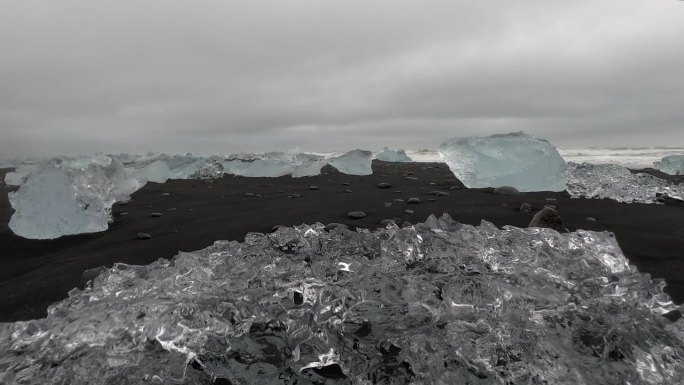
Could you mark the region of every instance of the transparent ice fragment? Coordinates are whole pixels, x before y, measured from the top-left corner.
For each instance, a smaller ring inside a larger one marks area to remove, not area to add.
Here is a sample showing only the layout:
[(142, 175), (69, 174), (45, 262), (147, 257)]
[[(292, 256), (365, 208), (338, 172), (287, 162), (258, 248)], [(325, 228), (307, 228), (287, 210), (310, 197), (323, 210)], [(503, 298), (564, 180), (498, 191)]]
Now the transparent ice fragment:
[(565, 175), (566, 163), (552, 144), (545, 140), (533, 137), (523, 132), (517, 132), (508, 134), (498, 134), (486, 137), (455, 138), (442, 143), (440, 147), (440, 155), (457, 178), (470, 188), (510, 186), (514, 187), (521, 191), (563, 191), (565, 187)]
[(532, 383), (565, 384), (678, 384), (684, 382), (684, 321), (670, 321), (661, 314), (680, 310), (663, 291), (664, 282), (652, 280), (629, 265), (611, 233), (580, 230), (563, 234), (544, 228), (497, 227), (484, 221), (478, 226), (459, 224), (446, 215), (409, 227), (356, 232), (339, 227), (327, 232), (322, 224), (283, 227), (270, 234), (249, 233), (244, 242), (220, 241), (200, 251), (180, 253), (171, 261), (161, 259), (147, 266), (117, 264), (103, 272), (85, 290), (73, 290), (68, 298), (51, 306), (46, 319), (0, 324), (0, 384), (64, 384), (113, 383), (122, 384), (155, 383), (205, 384), (222, 378), (225, 383), (279, 384), (283, 383), (506, 384)]

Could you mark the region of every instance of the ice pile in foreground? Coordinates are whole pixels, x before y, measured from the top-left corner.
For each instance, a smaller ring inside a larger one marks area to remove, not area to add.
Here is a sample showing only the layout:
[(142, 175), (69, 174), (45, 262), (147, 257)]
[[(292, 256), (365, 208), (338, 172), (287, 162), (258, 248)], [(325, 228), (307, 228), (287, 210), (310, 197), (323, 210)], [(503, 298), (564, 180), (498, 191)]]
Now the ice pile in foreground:
[(412, 162), (413, 160), (408, 156), (407, 156), (405, 151), (401, 149), (397, 150), (391, 150), (387, 148), (389, 147), (384, 147), (383, 151), (376, 155), (376, 159), (388, 162)]
[(222, 241), (197, 252), (181, 253), (171, 261), (161, 260), (145, 267), (118, 264), (95, 279), (91, 287), (72, 291), (69, 298), (51, 307), (46, 319), (0, 325), (0, 384), (87, 384), (92, 382), (126, 384), (324, 384), (675, 384), (684, 382), (684, 321), (672, 321), (661, 314), (678, 311), (663, 290), (664, 282), (654, 282), (627, 263), (612, 234), (582, 231), (562, 235), (550, 229), (505, 227), (502, 231), (486, 221), (476, 227), (460, 224), (444, 216), (410, 228), (352, 232), (340, 227), (326, 233), (322, 224), (280, 229), (271, 235), (249, 233), (244, 243)]
[(578, 164), (569, 162), (567, 172), (567, 192), (574, 197), (599, 198), (606, 198), (629, 203), (655, 203), (659, 194), (665, 194), (673, 198), (684, 200), (684, 185), (676, 185), (665, 180), (646, 173), (633, 173), (627, 168), (612, 164), (604, 164), (598, 165), (587, 163)]
[(655, 168), (663, 172), (674, 175), (684, 175), (684, 155), (671, 155), (662, 158), (659, 162), (655, 162), (654, 165)]
[(440, 154), (456, 177), (469, 188), (512, 186), (521, 191), (561, 191), (565, 189), (565, 174), (566, 164), (554, 146), (547, 141), (533, 137), (523, 132), (516, 132), (507, 134), (499, 134), (483, 137), (455, 138), (442, 143), (440, 147)]

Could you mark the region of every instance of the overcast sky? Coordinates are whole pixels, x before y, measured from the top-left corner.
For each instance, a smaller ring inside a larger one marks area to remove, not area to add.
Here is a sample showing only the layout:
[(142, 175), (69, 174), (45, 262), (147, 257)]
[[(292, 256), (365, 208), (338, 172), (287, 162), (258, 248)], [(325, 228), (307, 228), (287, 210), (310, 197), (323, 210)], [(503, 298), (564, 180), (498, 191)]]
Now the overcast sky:
[(235, 1), (153, 0), (0, 0), (0, 158), (98, 152), (143, 152), (150, 151), (224, 153), (247, 151), (285, 150), (297, 146), (304, 150), (378, 149), (387, 146), (405, 148), (436, 148), (446, 138), (522, 130), (550, 140), (559, 147), (684, 145), (684, 2), (674, 0), (470, 1), (253, 0)]

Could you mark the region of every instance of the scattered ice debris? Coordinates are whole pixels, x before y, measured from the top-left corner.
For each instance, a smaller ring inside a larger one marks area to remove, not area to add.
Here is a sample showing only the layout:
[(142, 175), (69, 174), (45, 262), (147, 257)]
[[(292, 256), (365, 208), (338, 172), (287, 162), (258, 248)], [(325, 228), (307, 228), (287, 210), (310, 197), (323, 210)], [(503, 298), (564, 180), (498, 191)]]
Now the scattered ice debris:
[(328, 164), (332, 166), (342, 173), (354, 175), (371, 175), (373, 172), (371, 167), (372, 161), (372, 153), (368, 151), (356, 149), (348, 152), (342, 155), (328, 160)]
[(382, 161), (391, 162), (412, 162), (413, 160), (407, 156), (404, 150), (400, 149), (396, 150), (391, 150), (387, 148), (389, 147), (384, 147), (383, 151), (378, 154), (375, 158)]
[(511, 186), (521, 191), (561, 191), (565, 189), (565, 175), (566, 163), (552, 144), (545, 140), (533, 137), (523, 132), (517, 132), (506, 134), (498, 134), (487, 137), (454, 138), (443, 143), (440, 147), (440, 154), (456, 177), (466, 186), (472, 188)]
[(684, 322), (671, 314), (682, 314), (663, 291), (664, 281), (654, 281), (630, 266), (611, 233), (579, 230), (565, 235), (545, 228), (498, 228), (484, 220), (480, 226), (462, 225), (447, 216), (431, 217), (424, 223), (399, 228), (391, 223), (377, 232), (347, 230), (342, 225), (325, 232), (323, 224), (281, 227), (271, 234), (248, 233), (244, 242), (220, 241), (201, 251), (180, 253), (171, 261), (162, 259), (146, 266), (117, 264), (96, 277), (84, 290), (72, 289), (69, 298), (51, 306), (46, 319), (0, 324), (0, 384), (88, 384), (92, 382), (126, 384), (151, 383), (176, 384), (241, 383), (280, 384), (291, 383), (494, 384), (673, 384), (684, 383)]
[(654, 167), (659, 170), (666, 173), (673, 175), (684, 175), (684, 155), (671, 155), (664, 157), (659, 161), (654, 163)]
[(665, 180), (646, 173), (632, 173), (628, 168), (612, 164), (604, 164), (598, 165), (587, 163), (578, 164), (569, 162), (567, 172), (567, 192), (574, 197), (599, 198), (606, 198), (629, 203), (656, 203), (657, 194), (666, 194), (670, 197), (678, 199), (684, 199), (684, 185), (672, 184)]

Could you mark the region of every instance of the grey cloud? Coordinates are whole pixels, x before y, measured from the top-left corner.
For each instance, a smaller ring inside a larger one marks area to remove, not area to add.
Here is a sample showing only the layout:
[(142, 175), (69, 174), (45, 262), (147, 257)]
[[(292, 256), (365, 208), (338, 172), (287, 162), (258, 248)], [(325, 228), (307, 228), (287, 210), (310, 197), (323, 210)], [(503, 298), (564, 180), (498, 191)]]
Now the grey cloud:
[(522, 1), (502, 2), (375, 1), (359, 4), (341, 1), (236, 2), (216, 1), (197, 3), (167, 0), (100, 2), (68, 0), (58, 2), (0, 0), (0, 150), (0, 158), (66, 153), (170, 151), (222, 152), (279, 150), (296, 146), (313, 150), (393, 147), (435, 147), (448, 137), (523, 130), (551, 140), (559, 146), (684, 144), (684, 76), (680, 69), (684, 53), (679, 47), (684, 30), (684, 4), (675, 1), (647, 2), (634, 0), (555, 2)]

